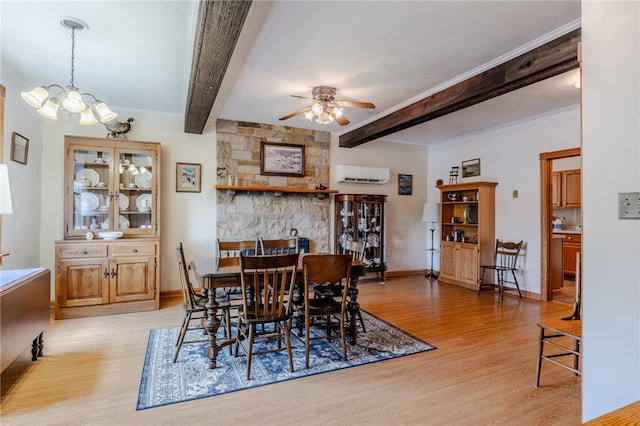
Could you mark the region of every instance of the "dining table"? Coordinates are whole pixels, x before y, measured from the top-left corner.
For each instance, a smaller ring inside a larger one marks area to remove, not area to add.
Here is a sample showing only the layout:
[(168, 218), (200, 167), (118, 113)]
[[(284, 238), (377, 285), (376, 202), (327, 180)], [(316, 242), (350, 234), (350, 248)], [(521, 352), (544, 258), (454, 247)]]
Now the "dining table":
[[(216, 336), (221, 323), (218, 313), (218, 304), (216, 300), (216, 288), (241, 287), (241, 274), (240, 257), (204, 257), (192, 259), (191, 268), (207, 296), (206, 310), (207, 318), (203, 324), (208, 336), (207, 356), (209, 360), (208, 367), (212, 369), (216, 368), (217, 356), (220, 350), (227, 346), (236, 342), (236, 338), (229, 336), (219, 341)], [(357, 286), (358, 278), (364, 274), (364, 264), (355, 258), (352, 262), (351, 275), (348, 286), (348, 294), (347, 311), (349, 315), (349, 341), (352, 346), (356, 344), (357, 333), (356, 320), (360, 310), (357, 300), (358, 292)], [(305, 255), (312, 254), (326, 255), (330, 253), (301, 253), (297, 270), (298, 281), (302, 279), (302, 260)]]

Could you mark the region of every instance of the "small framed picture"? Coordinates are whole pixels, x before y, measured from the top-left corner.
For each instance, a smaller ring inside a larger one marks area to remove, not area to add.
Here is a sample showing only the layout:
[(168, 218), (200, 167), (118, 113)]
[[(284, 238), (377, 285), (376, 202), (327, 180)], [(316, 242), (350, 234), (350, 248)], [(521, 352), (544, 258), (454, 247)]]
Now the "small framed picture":
[(413, 176), (409, 174), (398, 174), (398, 195), (412, 195), (412, 182)]
[(480, 176), (480, 158), (464, 161), (462, 163), (462, 178), (469, 177)]
[(261, 141), (261, 167), (260, 174), (264, 175), (285, 176), (293, 176), (304, 177), (305, 157), (305, 145), (278, 143), (274, 143)]
[(176, 163), (176, 192), (201, 192), (201, 164), (187, 163)]
[(11, 152), (10, 156), (11, 160), (23, 164), (27, 165), (29, 139), (13, 131), (12, 136)]

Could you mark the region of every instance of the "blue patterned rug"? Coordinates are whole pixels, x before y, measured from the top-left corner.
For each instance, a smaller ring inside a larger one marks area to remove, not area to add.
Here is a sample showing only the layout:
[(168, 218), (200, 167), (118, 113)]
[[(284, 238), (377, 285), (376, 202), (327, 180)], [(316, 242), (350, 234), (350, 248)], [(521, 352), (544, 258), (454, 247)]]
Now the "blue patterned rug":
[[(329, 342), (324, 338), (311, 342), (310, 369), (305, 369), (304, 343), (293, 336), (298, 331), (292, 330), (292, 348), (294, 361), (294, 374), (289, 371), (287, 351), (252, 356), (251, 380), (246, 380), (246, 358), (240, 348), (239, 357), (230, 356), (227, 347), (218, 352), (217, 369), (208, 369), (208, 360), (206, 356), (206, 342), (189, 344), (184, 344), (176, 364), (172, 362), (179, 328), (157, 329), (150, 332), (137, 403), (138, 410), (218, 395), (235, 391), (385, 360), (431, 350), (435, 347), (362, 310), (363, 318), (367, 332), (359, 332), (356, 346), (348, 344), (348, 361), (343, 361), (340, 339), (336, 338)], [(197, 340), (203, 337), (200, 330), (190, 331), (185, 340)], [(264, 338), (255, 344), (270, 344)]]

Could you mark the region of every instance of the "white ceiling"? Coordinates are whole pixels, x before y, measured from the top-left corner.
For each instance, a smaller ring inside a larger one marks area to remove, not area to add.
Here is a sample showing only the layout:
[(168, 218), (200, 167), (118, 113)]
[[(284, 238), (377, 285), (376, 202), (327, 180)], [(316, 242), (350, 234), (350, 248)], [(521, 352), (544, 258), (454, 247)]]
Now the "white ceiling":
[[(580, 26), (580, 1), (510, 1), (299, 1), (254, 1), (210, 118), (220, 118), (318, 129), (343, 134), (470, 76), (505, 61)], [(76, 33), (75, 85), (107, 102), (114, 109), (185, 115), (198, 2), (194, 1), (25, 1), (1, 0), (1, 52), (3, 64), (24, 80), (26, 87), (56, 83), (67, 86), (70, 76), (70, 32), (59, 24), (59, 16), (72, 16), (87, 22), (89, 30)], [(579, 76), (576, 70), (384, 138), (385, 142), (430, 143), (536, 116), (579, 103), (579, 91), (573, 87)], [(342, 127), (335, 123), (325, 126), (310, 123), (301, 115), (280, 123), (277, 118), (307, 106), (308, 102), (288, 95), (310, 96), (312, 86), (327, 85), (338, 88), (337, 99), (375, 103), (376, 110), (348, 108), (343, 111), (352, 124)]]

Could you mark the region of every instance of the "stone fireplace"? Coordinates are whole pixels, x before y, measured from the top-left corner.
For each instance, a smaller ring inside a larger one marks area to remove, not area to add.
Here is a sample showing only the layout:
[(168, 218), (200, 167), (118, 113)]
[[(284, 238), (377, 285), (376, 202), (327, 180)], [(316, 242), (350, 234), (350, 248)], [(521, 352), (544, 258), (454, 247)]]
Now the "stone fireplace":
[[(230, 175), (234, 186), (242, 187), (289, 188), (312, 189), (321, 184), (328, 187), (330, 174), (329, 165), (330, 144), (329, 133), (282, 126), (224, 120), (217, 120), (217, 184), (228, 185)], [(268, 239), (283, 238), (290, 235), (290, 230), (296, 228), (298, 236), (310, 239), (310, 251), (330, 251), (330, 197), (324, 194), (279, 192), (254, 190), (217, 190), (217, 219), (216, 230), (218, 239), (252, 239), (259, 236)], [(262, 142), (296, 144), (305, 146), (305, 164), (304, 177), (260, 175), (260, 147)]]

